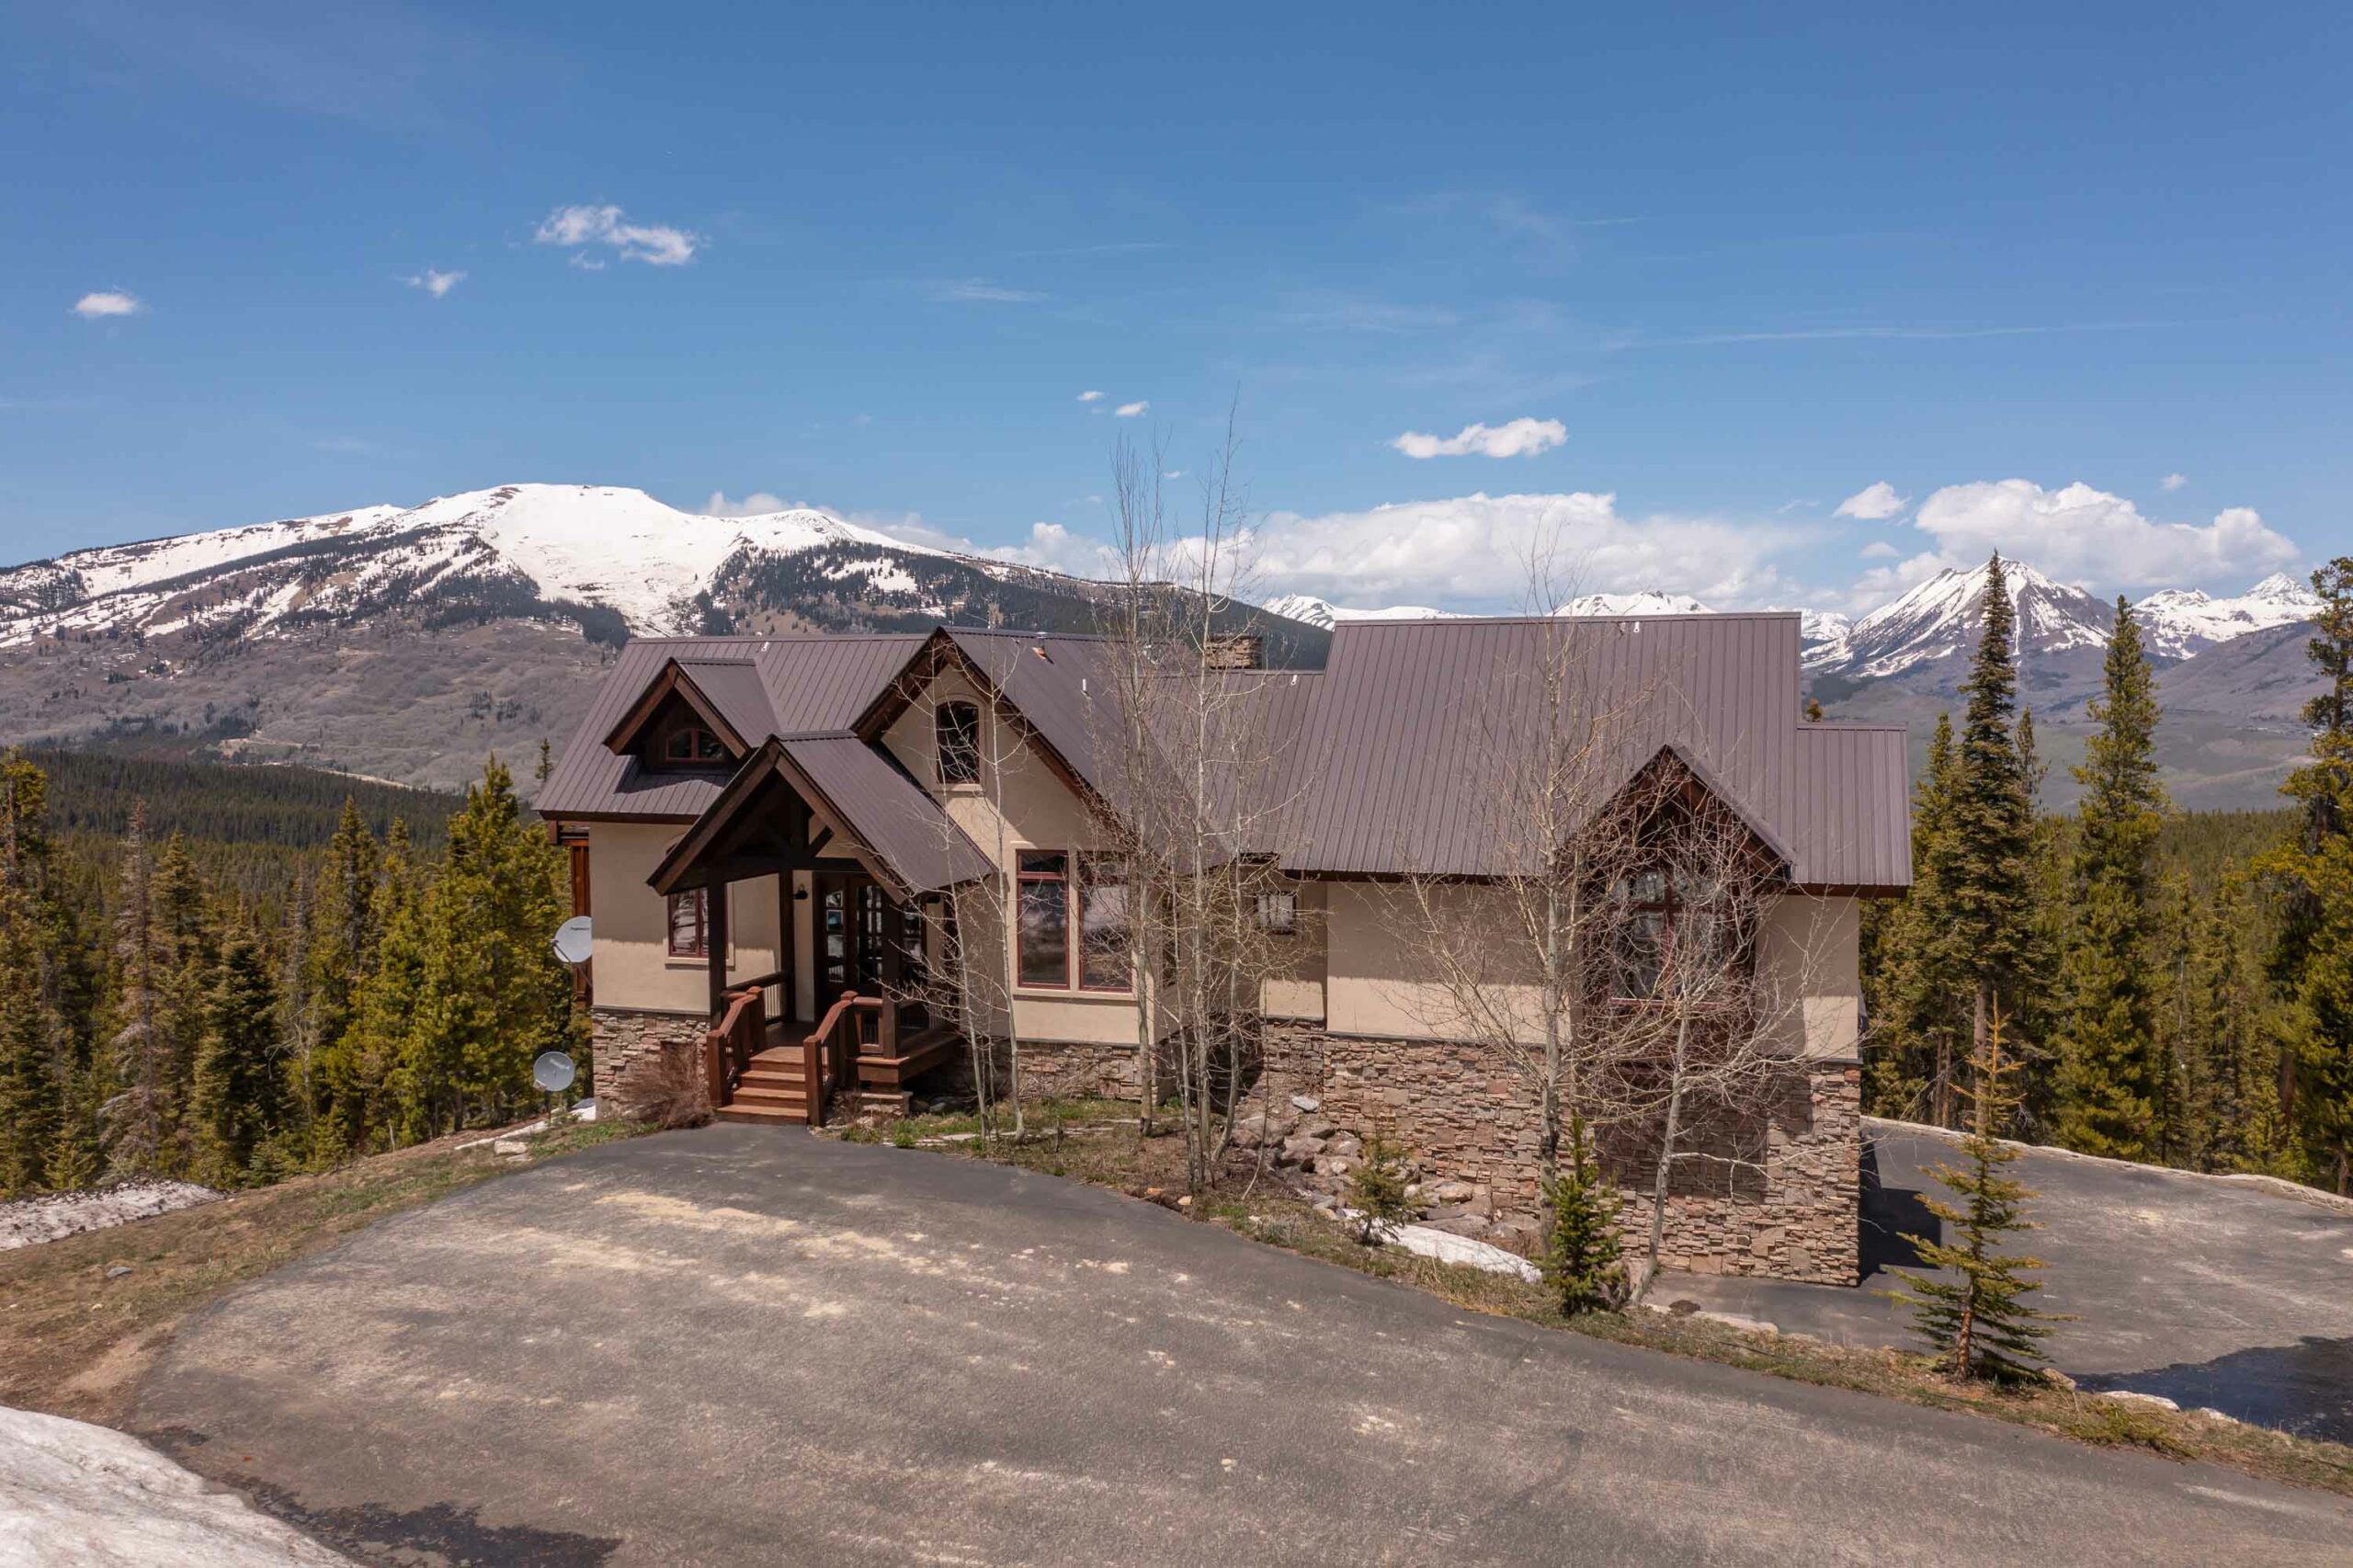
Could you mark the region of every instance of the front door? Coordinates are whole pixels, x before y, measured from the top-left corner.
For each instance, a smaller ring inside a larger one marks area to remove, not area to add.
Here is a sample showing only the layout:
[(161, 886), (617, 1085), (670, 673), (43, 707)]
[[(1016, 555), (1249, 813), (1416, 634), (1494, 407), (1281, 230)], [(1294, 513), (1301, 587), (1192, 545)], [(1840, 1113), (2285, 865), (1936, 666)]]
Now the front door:
[(816, 1006), (821, 1017), (846, 991), (874, 997), (883, 994), (890, 907), (884, 890), (869, 876), (824, 873), (815, 877), (817, 971)]

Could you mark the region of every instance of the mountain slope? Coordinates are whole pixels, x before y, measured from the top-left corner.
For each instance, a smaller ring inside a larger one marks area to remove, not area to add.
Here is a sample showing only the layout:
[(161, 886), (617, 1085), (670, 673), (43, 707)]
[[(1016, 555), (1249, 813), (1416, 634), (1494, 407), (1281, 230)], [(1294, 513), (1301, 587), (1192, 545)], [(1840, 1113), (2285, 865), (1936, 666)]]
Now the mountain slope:
[(2236, 597), (2214, 598), (2197, 589), (2170, 589), (2153, 594), (2134, 606), (2137, 618), (2143, 622), (2145, 639), (2154, 656), (2182, 659), (2247, 635), (2310, 619), (2318, 613), (2321, 604), (2307, 584), (2283, 573), (2272, 574)]

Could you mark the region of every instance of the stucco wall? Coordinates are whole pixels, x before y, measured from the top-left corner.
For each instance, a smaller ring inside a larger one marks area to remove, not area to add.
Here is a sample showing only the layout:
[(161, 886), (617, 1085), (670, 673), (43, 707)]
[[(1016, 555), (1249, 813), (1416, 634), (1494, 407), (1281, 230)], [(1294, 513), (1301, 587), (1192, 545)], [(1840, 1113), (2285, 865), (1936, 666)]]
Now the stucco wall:
[[(597, 1007), (708, 1014), (708, 971), (705, 960), (668, 957), (665, 901), (646, 883), (662, 857), (685, 829), (676, 824), (596, 823), (589, 825), (589, 868), (595, 947), (594, 986)], [(729, 888), (730, 979), (747, 978), (777, 970), (778, 891), (774, 876), (734, 883)]]

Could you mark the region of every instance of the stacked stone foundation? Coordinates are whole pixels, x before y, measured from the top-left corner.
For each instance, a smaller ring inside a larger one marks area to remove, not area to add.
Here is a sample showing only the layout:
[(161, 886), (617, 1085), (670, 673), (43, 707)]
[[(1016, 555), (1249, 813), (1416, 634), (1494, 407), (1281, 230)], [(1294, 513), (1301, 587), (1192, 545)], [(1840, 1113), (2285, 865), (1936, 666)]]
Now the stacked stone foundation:
[[(1668, 1189), (1661, 1260), (1667, 1268), (1851, 1285), (1859, 1278), (1860, 1069), (1851, 1062), (1795, 1060), (1732, 1112), (1697, 1119), (1677, 1145), (1691, 1156), (1676, 1161)], [(1466, 1045), (1428, 1040), (1340, 1038), (1306, 1024), (1271, 1024), (1265, 1047), (1267, 1094), (1313, 1096), (1326, 1119), (1364, 1137), (1381, 1135), (1404, 1144), (1436, 1177), (1471, 1184), (1490, 1209), (1500, 1238), (1533, 1243), (1540, 1219), (1538, 1158), (1541, 1130), (1534, 1093), (1523, 1074)], [(1599, 1138), (1604, 1168), (1624, 1193), (1622, 1225), (1630, 1243), (1648, 1237), (1656, 1145), (1655, 1130), (1624, 1127)]]
[(602, 1100), (623, 1080), (634, 1062), (660, 1051), (666, 1043), (680, 1042), (699, 1049), (710, 1025), (701, 1015), (651, 1012), (597, 1006), (590, 1008), (594, 1052), (592, 1091)]

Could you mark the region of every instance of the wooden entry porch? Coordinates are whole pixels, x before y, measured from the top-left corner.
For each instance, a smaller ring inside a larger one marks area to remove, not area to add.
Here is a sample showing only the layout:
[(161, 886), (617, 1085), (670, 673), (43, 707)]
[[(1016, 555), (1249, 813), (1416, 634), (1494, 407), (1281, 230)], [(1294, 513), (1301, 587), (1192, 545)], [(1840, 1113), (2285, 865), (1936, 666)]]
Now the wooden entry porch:
[(706, 1091), (717, 1120), (824, 1126), (828, 1119), (873, 1111), (904, 1115), (911, 1103), (910, 1080), (950, 1062), (963, 1048), (962, 1037), (949, 1026), (930, 1022), (923, 1006), (846, 991), (819, 1020), (769, 1018), (766, 1015), (767, 988), (785, 982), (781, 974), (744, 983), (728, 992), (704, 1041)]

